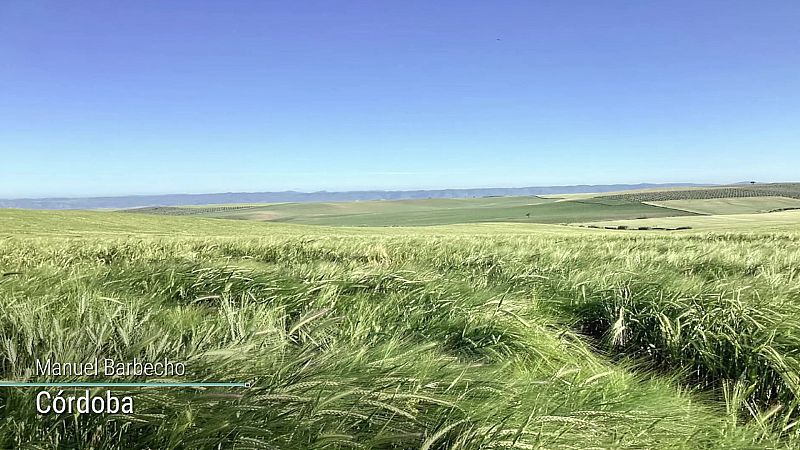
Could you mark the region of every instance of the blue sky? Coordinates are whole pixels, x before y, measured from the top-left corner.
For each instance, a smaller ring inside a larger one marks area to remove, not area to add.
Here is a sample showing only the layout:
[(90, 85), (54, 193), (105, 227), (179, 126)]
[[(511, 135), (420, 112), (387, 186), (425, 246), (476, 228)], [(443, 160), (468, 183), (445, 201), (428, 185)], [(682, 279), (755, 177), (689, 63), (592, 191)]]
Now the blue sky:
[(0, 2), (0, 197), (70, 196), (235, 191), (388, 189), (647, 182), (800, 181), (800, 2), (792, 1), (363, 1), (138, 1), (134, 2), (9, 0)]

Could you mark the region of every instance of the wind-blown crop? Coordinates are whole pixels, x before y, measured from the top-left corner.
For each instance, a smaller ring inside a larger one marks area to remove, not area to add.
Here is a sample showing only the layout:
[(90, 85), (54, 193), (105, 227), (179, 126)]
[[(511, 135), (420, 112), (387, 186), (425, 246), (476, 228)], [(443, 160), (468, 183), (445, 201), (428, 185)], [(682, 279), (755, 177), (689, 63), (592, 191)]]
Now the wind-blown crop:
[(37, 415), (32, 407), (33, 390), (5, 388), (0, 392), (0, 447), (123, 448), (405, 449), (654, 448), (768, 448), (797, 446), (797, 377), (800, 240), (797, 234), (634, 235), (571, 229), (543, 234), (450, 234), (424, 230), (359, 234), (297, 227), (269, 235), (230, 236), (228, 224), (220, 224), (220, 237), (151, 236), (15, 237), (0, 240), (0, 351), (2, 379), (29, 380), (35, 359), (49, 355), (62, 360), (81, 360), (103, 355), (121, 360), (136, 358), (183, 360), (193, 380), (252, 381), (253, 389), (128, 389), (138, 405), (133, 415)]

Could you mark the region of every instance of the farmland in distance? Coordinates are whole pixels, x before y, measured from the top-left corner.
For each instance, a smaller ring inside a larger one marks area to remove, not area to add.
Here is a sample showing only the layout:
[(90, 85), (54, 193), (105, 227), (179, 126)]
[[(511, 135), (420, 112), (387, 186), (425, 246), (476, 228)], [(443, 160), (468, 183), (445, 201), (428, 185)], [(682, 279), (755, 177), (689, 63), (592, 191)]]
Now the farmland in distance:
[(690, 215), (695, 213), (633, 201), (588, 199), (571, 201), (536, 197), (489, 197), (472, 199), (444, 199), (323, 203), (285, 203), (279, 204), (194, 207), (156, 207), (125, 210), (130, 213), (166, 215), (187, 215), (228, 219), (255, 220), (335, 226), (420, 226), (491, 222), (564, 223), (594, 220), (608, 220)]
[[(129, 390), (138, 407), (132, 415), (37, 415), (31, 408), (35, 390), (2, 390), (3, 422), (0, 426), (0, 447), (75, 448), (88, 441), (106, 449), (190, 448), (329, 449), (483, 449), (800, 448), (800, 358), (800, 211), (713, 215), (692, 213), (621, 198), (589, 196), (581, 198), (522, 197), (343, 204), (214, 205), (181, 209), (196, 213), (173, 215), (171, 209), (129, 212), (0, 210), (0, 329), (5, 329), (0, 354), (3, 380), (30, 380), (33, 361), (44, 354), (68, 361), (102, 354), (118, 359), (143, 358), (185, 361), (192, 379), (253, 382), (249, 390)], [(584, 224), (627, 224), (623, 230), (574, 226)], [(281, 220), (237, 216), (257, 213), (284, 214)], [(652, 230), (655, 224), (691, 227), (680, 231)]]
[(267, 221), (332, 226), (423, 226), (489, 222), (562, 224), (702, 215), (755, 213), (789, 209), (800, 206), (800, 184), (739, 185), (707, 188), (686, 188), (621, 192), (614, 194), (584, 194), (557, 196), (488, 197), (464, 199), (441, 199), (308, 203), (244, 204), (177, 207), (153, 207), (124, 210), (129, 213), (164, 215), (181, 215), (228, 219)]

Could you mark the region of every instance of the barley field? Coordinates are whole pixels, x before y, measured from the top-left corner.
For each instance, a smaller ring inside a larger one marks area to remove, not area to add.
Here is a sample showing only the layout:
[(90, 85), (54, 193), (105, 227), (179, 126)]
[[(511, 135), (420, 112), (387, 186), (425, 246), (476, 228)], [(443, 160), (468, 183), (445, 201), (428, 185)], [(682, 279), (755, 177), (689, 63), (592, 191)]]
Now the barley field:
[(134, 414), (92, 415), (39, 415), (32, 409), (33, 390), (4, 387), (0, 392), (0, 448), (181, 449), (511, 449), (800, 448), (798, 397), (800, 385), (800, 227), (790, 222), (779, 226), (661, 232), (615, 231), (532, 224), (477, 224), (406, 228), (345, 228), (101, 212), (43, 212), (4, 210), (0, 212), (0, 365), (4, 380), (31, 380), (34, 360), (49, 355), (65, 361), (98, 357), (184, 360), (191, 381), (252, 381), (250, 389), (128, 389), (137, 402)]

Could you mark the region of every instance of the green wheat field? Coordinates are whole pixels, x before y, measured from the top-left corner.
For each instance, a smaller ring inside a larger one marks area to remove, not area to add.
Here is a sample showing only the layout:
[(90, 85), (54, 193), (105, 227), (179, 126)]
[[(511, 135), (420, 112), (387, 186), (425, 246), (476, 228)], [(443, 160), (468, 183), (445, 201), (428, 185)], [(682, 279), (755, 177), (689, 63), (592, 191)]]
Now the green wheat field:
[(253, 388), (147, 388), (114, 390), (136, 398), (134, 414), (37, 414), (33, 407), (35, 389), (3, 388), (0, 392), (0, 448), (173, 449), (693, 449), (800, 448), (800, 215), (797, 184), (754, 191), (709, 193), (702, 189), (597, 196), (525, 197), (334, 204), (225, 205), (114, 212), (0, 210), (0, 368), (4, 381), (51, 381), (31, 374), (36, 357), (79, 362), (97, 357), (185, 361), (190, 381), (253, 382)]

